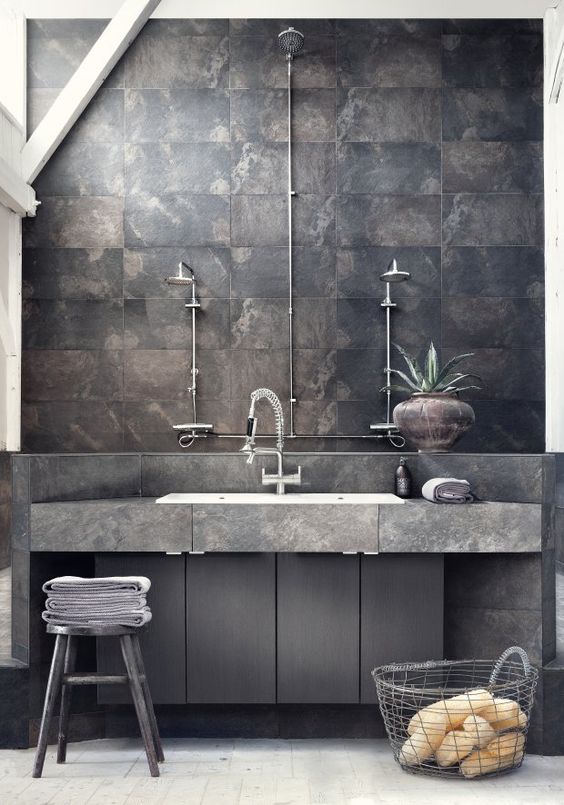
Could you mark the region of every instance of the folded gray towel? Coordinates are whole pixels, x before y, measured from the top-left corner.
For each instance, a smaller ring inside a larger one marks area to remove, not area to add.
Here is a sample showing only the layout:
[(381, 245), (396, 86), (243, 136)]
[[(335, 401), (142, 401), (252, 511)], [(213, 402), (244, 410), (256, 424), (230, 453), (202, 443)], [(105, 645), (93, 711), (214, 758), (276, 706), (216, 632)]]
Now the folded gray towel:
[(475, 496), (470, 492), (470, 485), (468, 481), (454, 478), (434, 478), (427, 481), (422, 488), (422, 493), (423, 497), (431, 502), (438, 503), (452, 503), (461, 504), (473, 501)]
[(49, 594), (55, 593), (66, 594), (86, 594), (114, 593), (131, 593), (138, 594), (145, 593), (150, 589), (151, 583), (147, 577), (138, 576), (86, 578), (71, 576), (55, 577), (43, 585), (43, 591)]
[(106, 613), (105, 611), (99, 612), (81, 612), (74, 610), (68, 613), (62, 613), (47, 611), (43, 611), (42, 616), (43, 620), (49, 623), (60, 625), (66, 625), (70, 626), (77, 625), (85, 626), (90, 625), (114, 625), (130, 627), (138, 627), (142, 626), (150, 621), (153, 616), (149, 607), (145, 607), (137, 611), (128, 610), (123, 612)]
[(128, 596), (122, 598), (101, 596), (84, 598), (77, 597), (71, 598), (61, 598), (53, 596), (47, 597), (45, 605), (46, 609), (54, 612), (91, 611), (99, 611), (102, 609), (109, 612), (122, 612), (125, 610), (138, 610), (147, 605), (147, 600), (145, 596)]

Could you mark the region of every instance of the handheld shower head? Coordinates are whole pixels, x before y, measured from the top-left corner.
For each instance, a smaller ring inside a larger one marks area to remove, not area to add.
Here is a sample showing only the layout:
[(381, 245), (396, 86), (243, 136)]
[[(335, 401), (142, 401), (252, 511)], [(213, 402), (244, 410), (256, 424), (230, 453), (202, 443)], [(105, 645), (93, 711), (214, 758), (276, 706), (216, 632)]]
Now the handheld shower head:
[[(194, 274), (193, 270), (189, 265), (182, 261), (178, 265), (178, 275), (165, 278), (164, 282), (169, 285), (178, 285), (183, 286), (192, 285), (194, 282)], [(191, 276), (185, 276), (184, 270), (189, 271)]]
[(280, 49), (289, 61), (293, 58), (295, 54), (302, 50), (304, 43), (304, 35), (292, 27), (290, 27), (278, 34), (278, 41)]
[(380, 275), (380, 280), (384, 282), (395, 283), (410, 279), (411, 275), (409, 272), (399, 270), (398, 268), (396, 259), (394, 258), (389, 265), (387, 271)]

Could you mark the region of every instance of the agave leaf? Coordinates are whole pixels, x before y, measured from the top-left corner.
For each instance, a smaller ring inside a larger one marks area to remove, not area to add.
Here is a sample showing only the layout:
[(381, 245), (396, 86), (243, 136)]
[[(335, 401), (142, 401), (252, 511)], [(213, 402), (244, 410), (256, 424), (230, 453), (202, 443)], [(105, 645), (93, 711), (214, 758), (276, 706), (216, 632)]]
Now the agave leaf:
[(418, 385), (420, 389), (423, 386), (424, 378), (420, 367), (416, 358), (411, 355), (399, 345), (394, 343), (394, 347), (398, 350), (406, 362), (414, 380)]
[(400, 371), (402, 370), (391, 369), (390, 373), (398, 376), (409, 386), (411, 390), (419, 392), (421, 390), (421, 386), (412, 381), (404, 372)]
[(465, 353), (454, 357), (445, 364), (442, 369), (439, 373), (436, 382), (438, 383), (443, 380), (450, 371), (463, 360), (467, 358), (471, 357), (476, 353), (470, 352), (472, 353)]
[(395, 384), (389, 386), (385, 386), (380, 389), (380, 392), (384, 392), (388, 390), (395, 391), (407, 392), (407, 393), (411, 394), (413, 390), (407, 386)]
[(466, 385), (468, 386), (460, 387), (454, 387), (454, 391), (459, 392), (465, 391), (470, 389), (481, 390), (481, 387), (474, 385)]
[(434, 388), (437, 382), (438, 370), (438, 360), (436, 350), (432, 341), (431, 341), (430, 346), (425, 359), (425, 378), (427, 389), (428, 391)]
[(481, 378), (475, 374), (469, 373), (465, 374), (461, 373), (448, 374), (441, 382), (436, 384), (434, 390), (438, 392), (444, 391), (448, 386), (454, 386), (464, 379), (469, 378), (474, 378), (481, 381)]

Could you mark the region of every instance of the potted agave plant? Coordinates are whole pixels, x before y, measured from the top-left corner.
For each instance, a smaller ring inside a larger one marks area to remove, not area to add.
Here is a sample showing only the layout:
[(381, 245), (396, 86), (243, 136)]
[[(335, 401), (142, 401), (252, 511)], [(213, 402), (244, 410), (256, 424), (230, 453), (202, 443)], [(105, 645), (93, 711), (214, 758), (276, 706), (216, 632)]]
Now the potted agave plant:
[(469, 404), (459, 399), (458, 394), (468, 389), (480, 387), (471, 384), (461, 385), (466, 381), (481, 378), (472, 374), (453, 371), (460, 363), (475, 353), (466, 353), (453, 357), (440, 369), (435, 348), (431, 341), (422, 370), (415, 358), (399, 345), (393, 344), (403, 357), (407, 365), (409, 374), (394, 368), (390, 371), (404, 382), (390, 386), (391, 390), (409, 392), (411, 396), (397, 405), (393, 412), (394, 423), (404, 437), (421, 451), (446, 452), (472, 426), (475, 420), (474, 411)]

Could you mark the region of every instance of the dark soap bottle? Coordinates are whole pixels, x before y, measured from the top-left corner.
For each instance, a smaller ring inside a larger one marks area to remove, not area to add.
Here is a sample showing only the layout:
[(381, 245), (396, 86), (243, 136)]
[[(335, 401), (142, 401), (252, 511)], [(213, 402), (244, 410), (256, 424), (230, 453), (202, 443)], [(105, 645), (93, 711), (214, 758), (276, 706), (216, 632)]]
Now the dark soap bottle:
[(395, 494), (401, 498), (410, 498), (412, 493), (412, 478), (411, 473), (407, 465), (406, 459), (402, 457), (400, 463), (395, 472)]

